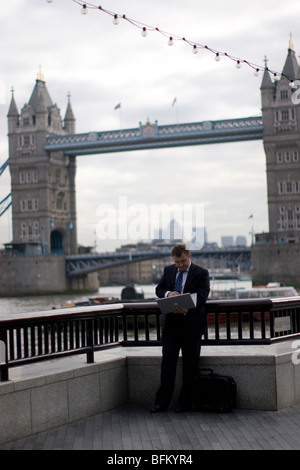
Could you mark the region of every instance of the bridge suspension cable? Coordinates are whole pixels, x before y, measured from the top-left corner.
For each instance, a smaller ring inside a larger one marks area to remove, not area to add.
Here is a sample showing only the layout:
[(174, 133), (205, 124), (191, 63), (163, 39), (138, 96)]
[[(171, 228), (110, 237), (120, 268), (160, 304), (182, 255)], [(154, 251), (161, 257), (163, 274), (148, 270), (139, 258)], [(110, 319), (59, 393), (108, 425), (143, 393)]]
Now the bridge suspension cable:
[(8, 158), (0, 168), (0, 177), (6, 168), (7, 168), (8, 164)]
[[(6, 212), (11, 205), (11, 193), (10, 193), (1, 201), (0, 202), (0, 217)], [(8, 159), (1, 165), (0, 170), (0, 177), (8, 166)]]
[(11, 205), (12, 203), (10, 197), (11, 199), (11, 193), (10, 193), (1, 201), (0, 202), (0, 217), (6, 212)]

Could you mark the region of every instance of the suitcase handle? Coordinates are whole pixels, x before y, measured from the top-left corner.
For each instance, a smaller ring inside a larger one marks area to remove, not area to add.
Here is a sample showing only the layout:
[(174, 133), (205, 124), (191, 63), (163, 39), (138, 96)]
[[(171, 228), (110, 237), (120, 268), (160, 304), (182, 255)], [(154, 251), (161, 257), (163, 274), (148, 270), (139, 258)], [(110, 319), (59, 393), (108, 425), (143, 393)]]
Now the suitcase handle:
[(209, 368), (200, 368), (199, 371), (200, 375), (202, 372), (209, 372), (211, 376), (212, 374), (213, 376), (213, 369)]

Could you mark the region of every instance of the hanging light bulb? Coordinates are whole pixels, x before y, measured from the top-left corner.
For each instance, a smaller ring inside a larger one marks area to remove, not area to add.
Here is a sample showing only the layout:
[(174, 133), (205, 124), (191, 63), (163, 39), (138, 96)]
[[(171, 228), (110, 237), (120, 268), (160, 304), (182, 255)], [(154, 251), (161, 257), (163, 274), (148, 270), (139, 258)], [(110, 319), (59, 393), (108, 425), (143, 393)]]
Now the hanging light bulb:
[(196, 54), (198, 53), (198, 49), (196, 45), (193, 45), (193, 53)]
[(169, 46), (172, 46), (174, 44), (173, 39), (174, 38), (170, 37), (168, 43)]
[(86, 15), (88, 11), (87, 6), (88, 5), (84, 4), (82, 6), (81, 13), (85, 15), (85, 13)]
[(143, 27), (142, 32), (141, 30), (141, 35), (144, 37), (148, 36), (147, 35), (147, 31), (146, 27)]
[(114, 25), (118, 25), (119, 23), (118, 15), (116, 13), (114, 16), (113, 23)]
[(239, 60), (237, 60), (236, 64), (236, 68), (239, 68), (237, 69), (241, 68), (241, 64)]
[(215, 60), (218, 61), (220, 61), (220, 56), (218, 52), (217, 52), (215, 56)]
[(258, 76), (259, 74), (259, 69), (257, 68), (254, 73), (254, 76)]
[(294, 80), (292, 80), (289, 82), (289, 86), (292, 88), (296, 87), (295, 86), (295, 84)]

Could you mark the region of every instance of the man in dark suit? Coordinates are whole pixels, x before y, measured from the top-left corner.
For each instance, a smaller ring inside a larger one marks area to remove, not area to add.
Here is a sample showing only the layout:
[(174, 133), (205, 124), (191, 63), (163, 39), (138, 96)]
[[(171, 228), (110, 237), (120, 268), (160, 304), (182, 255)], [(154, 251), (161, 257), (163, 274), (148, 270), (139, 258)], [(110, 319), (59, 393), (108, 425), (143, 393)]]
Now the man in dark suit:
[[(163, 275), (156, 289), (156, 295), (161, 298), (186, 293), (197, 293), (197, 307), (187, 311), (177, 308), (167, 314), (164, 320), (162, 335), (162, 345), (161, 384), (156, 394), (155, 405), (150, 411), (156, 413), (167, 410), (172, 398), (175, 384), (176, 370), (179, 353), (181, 348), (182, 356), (183, 385), (180, 392), (176, 411), (183, 411), (189, 408), (189, 404), (186, 385), (198, 368), (201, 346), (201, 337), (206, 329), (206, 317), (204, 306), (210, 292), (209, 275), (207, 270), (191, 262), (191, 253), (184, 244), (178, 244), (171, 250), (174, 264), (165, 267)], [(182, 278), (178, 287), (178, 276)]]

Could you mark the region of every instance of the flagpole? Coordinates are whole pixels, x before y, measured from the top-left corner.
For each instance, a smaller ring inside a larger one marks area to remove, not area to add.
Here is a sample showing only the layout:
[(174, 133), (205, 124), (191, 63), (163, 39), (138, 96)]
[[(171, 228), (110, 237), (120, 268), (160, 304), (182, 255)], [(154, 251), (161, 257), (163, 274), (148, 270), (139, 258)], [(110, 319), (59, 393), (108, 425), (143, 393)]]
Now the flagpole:
[(254, 230), (253, 221), (254, 217), (253, 214), (251, 214), (248, 219), (248, 220), (252, 219), (251, 230), (250, 235), (251, 233), (251, 244), (253, 247), (254, 243)]
[(120, 134), (122, 130), (122, 107), (121, 102), (117, 104), (114, 108), (114, 110), (120, 110)]
[(177, 97), (175, 97), (172, 103), (173, 108), (175, 105), (176, 124), (178, 125), (179, 120), (178, 119), (178, 102)]

